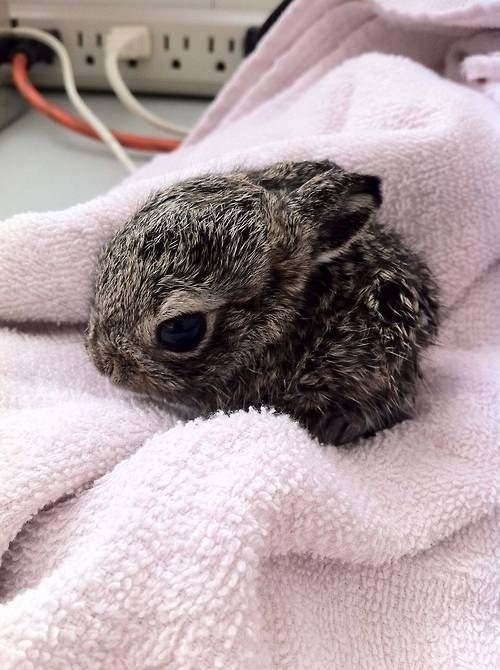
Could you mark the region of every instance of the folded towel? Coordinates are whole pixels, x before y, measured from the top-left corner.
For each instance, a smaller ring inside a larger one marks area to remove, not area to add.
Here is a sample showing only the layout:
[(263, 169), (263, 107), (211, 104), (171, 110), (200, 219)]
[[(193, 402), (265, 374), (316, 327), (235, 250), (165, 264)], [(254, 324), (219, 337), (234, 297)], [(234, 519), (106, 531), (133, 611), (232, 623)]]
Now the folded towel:
[[(478, 30), (500, 28), (500, 3), (485, 0), (397, 1), (295, 0), (214, 103), (180, 151), (157, 158), (106, 195), (61, 212), (17, 215), (0, 226), (0, 455), (0, 668), (4, 670), (131, 669), (260, 670), (455, 668), (486, 670), (500, 667), (499, 624), (500, 567), (498, 509), (500, 494), (500, 112), (484, 90), (444, 77), (457, 40), (469, 40)], [(353, 170), (381, 175), (383, 186), (382, 222), (396, 229), (425, 257), (441, 286), (444, 315), (440, 344), (428, 353), (417, 416), (348, 450), (321, 446), (290, 419), (268, 410), (234, 413), (186, 423), (100, 377), (87, 359), (82, 343), (96, 254), (100, 246), (152, 190), (195, 174), (262, 166), (280, 160), (327, 158)]]

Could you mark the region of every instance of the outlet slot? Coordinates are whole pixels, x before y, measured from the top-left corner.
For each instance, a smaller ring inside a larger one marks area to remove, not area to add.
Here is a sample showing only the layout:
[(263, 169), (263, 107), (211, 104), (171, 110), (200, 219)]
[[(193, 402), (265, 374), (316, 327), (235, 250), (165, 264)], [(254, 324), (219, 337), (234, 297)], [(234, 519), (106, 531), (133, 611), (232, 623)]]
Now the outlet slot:
[(231, 37), (228, 41), (228, 51), (231, 53), (235, 51), (235, 40), (232, 38)]
[(166, 52), (167, 51), (170, 49), (170, 40), (168, 35), (164, 35), (163, 40), (163, 48)]
[(185, 51), (189, 50), (190, 46), (190, 41), (189, 37), (184, 37), (183, 40), (183, 47)]
[(87, 65), (92, 66), (95, 64), (95, 60), (93, 56), (89, 54), (89, 55), (86, 56), (85, 61)]
[(84, 45), (83, 34), (80, 30), (78, 33), (77, 31), (77, 43), (78, 47), (83, 47)]
[(208, 39), (208, 51), (211, 53), (213, 53), (215, 48), (215, 40), (213, 36), (210, 36)]
[(178, 59), (173, 59), (171, 63), (172, 68), (177, 70), (181, 68), (181, 61)]
[(101, 33), (97, 33), (96, 36), (96, 46), (99, 48), (101, 48), (103, 43), (102, 36), (102, 34)]
[(226, 70), (226, 65), (224, 61), (218, 61), (215, 66), (215, 68), (218, 72), (222, 72)]
[(134, 69), (137, 68), (138, 64), (138, 61), (135, 59), (129, 59), (127, 62), (127, 66), (130, 68)]

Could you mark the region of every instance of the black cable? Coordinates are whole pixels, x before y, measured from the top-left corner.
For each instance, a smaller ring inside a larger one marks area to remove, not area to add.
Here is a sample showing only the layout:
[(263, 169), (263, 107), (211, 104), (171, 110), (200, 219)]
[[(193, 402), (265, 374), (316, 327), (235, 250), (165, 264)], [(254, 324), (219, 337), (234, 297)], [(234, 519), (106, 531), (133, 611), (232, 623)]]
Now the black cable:
[[(0, 38), (0, 64), (10, 63), (14, 55), (21, 52), (26, 54), (28, 61), (28, 68), (35, 63), (41, 62), (51, 64), (54, 59), (54, 52), (50, 47), (40, 41), (29, 38), (14, 36), (5, 36)], [(56, 30), (48, 31), (49, 33), (60, 40), (60, 33)]]
[(286, 8), (290, 5), (293, 0), (283, 0), (273, 11), (262, 25), (258, 27), (257, 26), (249, 28), (246, 33), (244, 43), (244, 55), (247, 56), (254, 50), (261, 39), (277, 21)]

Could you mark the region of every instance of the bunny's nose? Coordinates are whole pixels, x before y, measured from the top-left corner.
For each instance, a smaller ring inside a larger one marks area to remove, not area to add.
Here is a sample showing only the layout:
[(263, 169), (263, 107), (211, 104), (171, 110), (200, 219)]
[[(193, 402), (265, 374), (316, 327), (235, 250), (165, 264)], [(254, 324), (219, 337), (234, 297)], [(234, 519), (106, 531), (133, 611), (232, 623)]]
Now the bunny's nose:
[(110, 375), (112, 382), (116, 384), (122, 384), (126, 383), (129, 379), (131, 375), (132, 371), (130, 363), (126, 360), (121, 357), (115, 356), (112, 361), (112, 365)]
[(111, 373), (110, 375), (112, 382), (117, 384), (121, 382), (123, 378), (123, 368), (122, 364), (118, 361), (114, 360), (112, 364)]
[(129, 356), (125, 356), (115, 348), (98, 343), (97, 345), (88, 339), (87, 344), (87, 349), (94, 364), (101, 373), (110, 378), (113, 383), (121, 385), (128, 385), (137, 373), (137, 366), (134, 360)]

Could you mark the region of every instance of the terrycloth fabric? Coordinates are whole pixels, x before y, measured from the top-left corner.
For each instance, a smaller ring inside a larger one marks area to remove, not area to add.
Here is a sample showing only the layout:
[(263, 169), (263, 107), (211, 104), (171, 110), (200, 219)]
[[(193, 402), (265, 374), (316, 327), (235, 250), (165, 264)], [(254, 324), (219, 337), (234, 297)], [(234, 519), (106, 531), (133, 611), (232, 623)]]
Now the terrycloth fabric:
[(456, 81), (464, 81), (487, 94), (500, 105), (500, 30), (490, 30), (477, 33), (472, 36), (457, 41), (449, 51), (447, 55), (445, 70), (446, 76)]
[[(500, 28), (500, 2), (454, 0), (377, 3), (297, 0), (212, 106), (182, 151), (159, 157), (111, 193), (62, 212), (20, 215), (0, 225), (0, 236), (0, 358), (1, 399), (0, 430), (0, 669), (5, 670), (130, 669), (223, 670), (496, 669), (500, 666), (500, 559), (497, 508), (500, 495), (500, 113), (497, 105), (481, 91), (442, 77), (455, 44), (485, 29)], [(348, 168), (380, 175), (383, 181), (382, 221), (398, 230), (427, 258), (441, 286), (445, 312), (440, 345), (429, 353), (417, 416), (348, 450), (320, 446), (287, 417), (269, 411), (240, 413), (185, 424), (101, 379), (84, 355), (80, 325), (87, 315), (93, 265), (98, 248), (151, 190), (195, 173), (264, 165), (279, 159), (327, 158)]]

